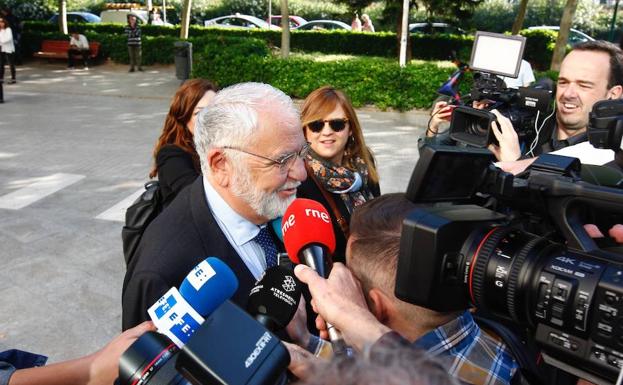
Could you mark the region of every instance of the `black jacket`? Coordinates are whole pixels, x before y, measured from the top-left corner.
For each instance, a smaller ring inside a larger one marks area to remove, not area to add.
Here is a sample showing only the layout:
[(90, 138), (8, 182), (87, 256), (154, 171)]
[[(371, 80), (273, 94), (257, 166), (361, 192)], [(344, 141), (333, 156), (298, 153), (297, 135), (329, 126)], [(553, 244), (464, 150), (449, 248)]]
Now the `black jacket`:
[[(130, 262), (124, 279), (122, 295), (122, 326), (124, 331), (148, 319), (147, 309), (163, 295), (172, 286), (178, 287), (192, 268), (209, 256), (217, 257), (227, 264), (235, 273), (239, 282), (238, 289), (231, 300), (245, 309), (249, 292), (255, 282), (254, 278), (243, 261), (232, 247), (216, 222), (206, 200), (203, 184), (203, 180), (200, 176), (187, 188), (182, 190), (169, 206), (149, 225), (142, 238), (135, 256)], [(273, 235), (278, 250), (283, 251), (283, 244)]]
[(185, 187), (191, 184), (201, 173), (195, 168), (192, 156), (181, 148), (175, 145), (166, 145), (161, 148), (156, 156), (156, 164), (158, 172), (158, 178), (162, 191), (164, 202), (171, 202), (176, 195)]

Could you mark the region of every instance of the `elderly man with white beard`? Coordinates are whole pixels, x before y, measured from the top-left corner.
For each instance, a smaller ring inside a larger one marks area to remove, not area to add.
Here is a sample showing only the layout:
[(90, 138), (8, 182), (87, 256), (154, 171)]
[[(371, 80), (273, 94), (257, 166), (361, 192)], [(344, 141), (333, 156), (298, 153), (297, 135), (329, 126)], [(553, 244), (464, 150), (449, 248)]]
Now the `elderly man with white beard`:
[(122, 319), (124, 331), (148, 319), (147, 309), (172, 286), (178, 287), (188, 272), (206, 257), (215, 256), (225, 262), (235, 273), (239, 282), (238, 290), (231, 299), (245, 309), (248, 294), (253, 284), (267, 268), (277, 264), (277, 254), (284, 247), (272, 230), (270, 221), (282, 216), (288, 206), (295, 198), (296, 188), (307, 177), (303, 161), (308, 149), (301, 126), (299, 114), (288, 96), (269, 85), (256, 83), (243, 83), (226, 88), (217, 93), (212, 102), (200, 113), (194, 135), (195, 147), (200, 158), (202, 173), (195, 182), (184, 189), (166, 209), (152, 222), (143, 235), (135, 256), (129, 263), (123, 285), (122, 302), (123, 310)]

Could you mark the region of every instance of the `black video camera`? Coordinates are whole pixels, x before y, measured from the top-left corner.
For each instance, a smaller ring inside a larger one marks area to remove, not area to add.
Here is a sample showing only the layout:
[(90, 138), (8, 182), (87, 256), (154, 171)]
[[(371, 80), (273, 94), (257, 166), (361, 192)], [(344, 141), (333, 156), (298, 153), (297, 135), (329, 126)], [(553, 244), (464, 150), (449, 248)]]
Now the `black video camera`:
[(510, 120), (521, 142), (527, 143), (535, 138), (539, 128), (539, 117), (545, 117), (550, 107), (552, 90), (540, 85), (533, 87), (521, 87), (517, 89), (508, 88), (502, 79), (498, 75), (517, 78), (520, 70), (525, 42), (525, 38), (520, 36), (512, 36), (478, 31), (475, 36), (474, 43), (472, 50), (470, 68), (474, 71), (479, 71), (473, 75), (474, 81), (470, 95), (471, 101), (483, 101), (488, 103), (487, 109), (477, 109), (463, 105), (454, 109), (449, 130), (449, 134), (452, 139), (475, 147), (486, 147), (492, 143), (497, 144), (497, 140), (491, 130), (491, 124), (497, 117), (490, 111), (496, 109)]
[(534, 338), (541, 349), (546, 363), (598, 384), (613, 382), (623, 365), (623, 256), (620, 250), (610, 251), (600, 249), (584, 229), (584, 224), (599, 221), (599, 213), (616, 214), (618, 223), (623, 223), (623, 190), (600, 187), (580, 181), (581, 166), (578, 159), (546, 154), (538, 158), (523, 176), (514, 176), (493, 167), (491, 154), (483, 149), (461, 149), (450, 146), (429, 146), (423, 148), (409, 184), (406, 197), (417, 204), (431, 204), (426, 208), (419, 208), (410, 213), (403, 224), (395, 290), (396, 296), (404, 301), (438, 311), (456, 311), (475, 306), (481, 315), (512, 324)]
[(617, 152), (623, 149), (623, 99), (613, 99), (611, 100), (605, 100), (595, 103), (589, 116), (588, 133), (589, 141), (595, 148), (610, 149)]

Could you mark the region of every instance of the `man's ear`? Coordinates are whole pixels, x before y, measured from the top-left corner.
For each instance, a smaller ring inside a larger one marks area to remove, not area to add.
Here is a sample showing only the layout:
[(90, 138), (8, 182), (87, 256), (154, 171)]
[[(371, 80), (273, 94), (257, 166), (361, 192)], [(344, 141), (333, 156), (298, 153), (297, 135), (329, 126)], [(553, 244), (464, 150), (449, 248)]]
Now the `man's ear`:
[(231, 164), (229, 160), (221, 149), (210, 149), (206, 155), (209, 168), (211, 172), (211, 176), (214, 182), (218, 184), (219, 186), (224, 188), (228, 187), (231, 181), (232, 173)]
[(391, 312), (390, 306), (391, 306), (389, 299), (382, 291), (377, 288), (371, 288), (368, 293), (368, 299), (370, 310), (374, 314), (378, 321), (384, 324), (386, 323), (389, 317), (389, 313)]
[(623, 86), (619, 85), (617, 85), (613, 87), (608, 91), (607, 99), (618, 99), (622, 97), (623, 93)]

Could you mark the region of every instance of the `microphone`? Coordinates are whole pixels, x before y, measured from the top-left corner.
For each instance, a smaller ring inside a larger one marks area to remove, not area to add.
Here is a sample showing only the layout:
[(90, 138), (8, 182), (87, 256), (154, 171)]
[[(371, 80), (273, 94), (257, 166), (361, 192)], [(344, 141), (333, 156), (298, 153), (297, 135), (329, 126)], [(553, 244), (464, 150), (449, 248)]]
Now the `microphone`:
[(197, 265), (186, 277), (180, 286), (180, 290), (173, 287), (166, 292), (161, 298), (148, 309), (148, 313), (156, 328), (170, 339), (179, 347), (183, 347), (203, 322), (205, 317), (209, 316), (214, 310), (234, 294), (238, 286), (238, 281), (234, 273), (227, 265), (217, 258), (209, 257)]
[(266, 270), (264, 274), (252, 289), (248, 297), (247, 312), (266, 328), (272, 332), (285, 328), (295, 315), (300, 301), (301, 293), (301, 284), (291, 270), (279, 266), (275, 266)]
[[(286, 251), (294, 264), (303, 263), (316, 271), (321, 277), (328, 278), (331, 266), (331, 255), (335, 249), (335, 236), (330, 216), (322, 204), (313, 200), (301, 198), (296, 198), (287, 209), (282, 220), (282, 230)], [(352, 355), (352, 350), (346, 345), (340, 332), (331, 324), (327, 322), (327, 328), (335, 356)]]
[(331, 255), (335, 249), (335, 236), (330, 216), (322, 204), (313, 200), (301, 198), (296, 198), (287, 209), (282, 221), (282, 229), (284, 244), (289, 257), (294, 264), (302, 263), (314, 269), (321, 277), (328, 278), (331, 264)]

